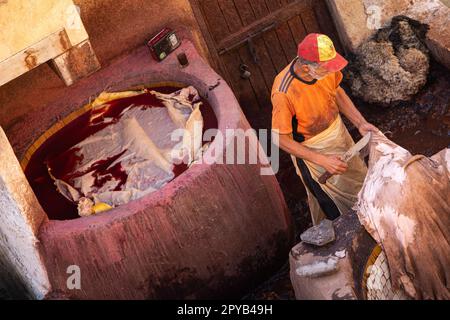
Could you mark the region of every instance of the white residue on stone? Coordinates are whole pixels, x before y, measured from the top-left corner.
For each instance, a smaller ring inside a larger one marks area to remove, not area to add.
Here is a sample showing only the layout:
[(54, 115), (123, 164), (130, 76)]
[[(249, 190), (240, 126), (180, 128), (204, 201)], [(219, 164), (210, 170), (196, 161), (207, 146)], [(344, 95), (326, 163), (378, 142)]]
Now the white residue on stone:
[(339, 258), (341, 259), (345, 258), (346, 254), (346, 249), (340, 251), (336, 251), (334, 255)]
[(365, 8), (366, 13), (368, 13), (370, 7), (371, 8), (379, 8), (380, 12), (384, 9), (386, 3), (385, 0), (363, 0), (363, 4)]
[[(32, 211), (25, 197), (29, 197), (32, 194), (26, 189), (30, 186), (21, 189), (25, 191), (23, 195), (15, 194), (13, 183), (23, 183), (25, 178), (20, 170), (19, 166), (12, 162), (14, 155), (12, 149), (8, 147), (6, 137), (0, 127), (0, 142), (4, 143), (5, 148), (0, 148), (0, 156), (3, 166), (0, 171), (0, 272), (9, 280), (8, 276), (15, 274), (24, 285), (25, 292), (30, 298), (39, 299), (43, 299), (50, 289), (50, 284), (46, 269), (41, 259), (40, 252), (39, 241), (33, 232), (31, 224), (26, 216), (26, 211)], [(8, 172), (8, 177), (1, 177), (4, 172)], [(0, 288), (8, 282), (0, 283)], [(1, 170), (7, 167), (10, 171)]]
[(323, 275), (329, 274), (337, 270), (338, 258), (334, 257), (329, 257), (328, 259), (315, 261), (310, 264), (300, 266), (296, 270), (297, 274), (302, 277), (319, 277)]

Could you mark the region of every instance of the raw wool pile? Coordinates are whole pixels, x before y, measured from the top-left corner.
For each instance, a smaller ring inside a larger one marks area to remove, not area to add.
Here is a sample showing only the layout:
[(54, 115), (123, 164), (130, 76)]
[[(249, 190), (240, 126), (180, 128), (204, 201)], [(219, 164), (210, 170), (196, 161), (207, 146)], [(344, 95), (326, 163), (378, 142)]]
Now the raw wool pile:
[(429, 70), (429, 53), (422, 41), (425, 37), (428, 27), (404, 16), (397, 16), (392, 19), (391, 26), (378, 31), (371, 40), (362, 44), (358, 49), (355, 57), (351, 58), (346, 74), (346, 78), (354, 95), (370, 103), (375, 103), (386, 106), (411, 99), (426, 83)]
[[(117, 119), (101, 116), (109, 109), (109, 103), (121, 98), (142, 94), (145, 92), (102, 93), (92, 104), (90, 126), (108, 124), (105, 128), (88, 137), (51, 161), (47, 163), (49, 173), (54, 180), (58, 191), (69, 200), (77, 204), (79, 215), (84, 216), (129, 202), (159, 189), (175, 177), (174, 168), (176, 164), (183, 162), (188, 166), (196, 160), (202, 147), (202, 139), (203, 119), (200, 110), (200, 98), (195, 88), (188, 87), (171, 94), (164, 94), (154, 91), (146, 92), (153, 95), (158, 106), (150, 105), (137, 106), (131, 105), (122, 111)], [(69, 162), (70, 170), (59, 176), (55, 176), (61, 163), (66, 163), (67, 155), (73, 155), (74, 161)], [(172, 136), (175, 131), (177, 136)]]
[(382, 133), (378, 132), (372, 136), (370, 144), (370, 156), (368, 173), (354, 208), (357, 212), (361, 222), (382, 248), (387, 258), (392, 281), (392, 287), (396, 290), (402, 290), (410, 297), (416, 299), (450, 299), (450, 204), (448, 200), (450, 193), (450, 149), (446, 148), (430, 158), (420, 155), (413, 156), (406, 150), (386, 138)]

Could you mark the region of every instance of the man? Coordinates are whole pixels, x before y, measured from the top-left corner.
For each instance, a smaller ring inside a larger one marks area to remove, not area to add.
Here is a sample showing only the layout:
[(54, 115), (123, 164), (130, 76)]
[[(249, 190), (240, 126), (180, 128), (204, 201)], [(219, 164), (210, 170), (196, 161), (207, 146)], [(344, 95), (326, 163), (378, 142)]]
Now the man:
[[(359, 157), (355, 157), (348, 163), (341, 161), (340, 156), (351, 147), (354, 143), (341, 119), (340, 113), (344, 114), (358, 129), (361, 135), (379, 130), (364, 119), (340, 85), (343, 76), (340, 71), (349, 63), (337, 53), (330, 38), (325, 35), (313, 33), (308, 35), (298, 46), (298, 56), (275, 78), (271, 97), (273, 106), (272, 121), (272, 130), (279, 135), (279, 147), (290, 154), (297, 172), (306, 187), (313, 223), (317, 225), (323, 218), (333, 219), (348, 211), (356, 201), (367, 171), (365, 164)], [(318, 179), (326, 170), (334, 175), (324, 185), (319, 184)]]

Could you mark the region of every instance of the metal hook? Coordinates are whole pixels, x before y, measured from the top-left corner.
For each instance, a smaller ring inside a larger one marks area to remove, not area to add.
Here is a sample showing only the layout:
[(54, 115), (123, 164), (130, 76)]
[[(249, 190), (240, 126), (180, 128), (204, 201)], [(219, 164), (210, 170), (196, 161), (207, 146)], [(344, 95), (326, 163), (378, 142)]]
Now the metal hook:
[(249, 67), (245, 64), (241, 63), (239, 67), (240, 71), (240, 76), (242, 79), (246, 79), (250, 78), (251, 74), (250, 70), (249, 72)]
[(251, 56), (252, 56), (254, 63), (258, 65), (259, 63), (259, 57), (258, 57), (256, 49), (252, 40), (252, 38), (249, 38), (247, 41), (247, 45)]

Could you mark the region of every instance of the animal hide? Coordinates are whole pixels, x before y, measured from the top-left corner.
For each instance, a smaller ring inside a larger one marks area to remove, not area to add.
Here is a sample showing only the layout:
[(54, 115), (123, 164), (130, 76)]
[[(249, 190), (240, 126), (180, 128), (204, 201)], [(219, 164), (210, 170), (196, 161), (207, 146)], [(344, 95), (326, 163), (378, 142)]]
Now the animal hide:
[(450, 187), (450, 149), (445, 149), (430, 158), (420, 155), (412, 156), (408, 151), (389, 140), (380, 132), (373, 135), (370, 144), (370, 155), (368, 173), (354, 208), (357, 212), (360, 220), (367, 230), (381, 246), (387, 257), (393, 288), (404, 290), (407, 295), (416, 299), (450, 299), (450, 207), (449, 203)]
[[(116, 119), (103, 116), (114, 100), (144, 93), (142, 92), (102, 93), (92, 104), (89, 126), (108, 125), (63, 153), (47, 161), (48, 170), (59, 192), (72, 202), (77, 203), (79, 215), (89, 215), (96, 212), (97, 205), (102, 204), (101, 208), (109, 208), (127, 203), (161, 188), (175, 177), (174, 166), (182, 162), (188, 166), (196, 160), (202, 145), (202, 136), (203, 120), (201, 112), (198, 92), (191, 86), (171, 94), (165, 94), (154, 91), (145, 93), (155, 96), (161, 107), (146, 105), (131, 105), (122, 111)], [(71, 168), (60, 173), (59, 167)], [(72, 162), (67, 163), (67, 158), (74, 158)]]

